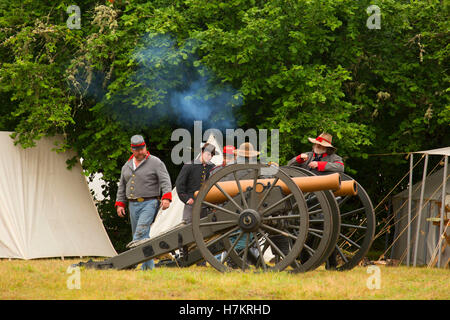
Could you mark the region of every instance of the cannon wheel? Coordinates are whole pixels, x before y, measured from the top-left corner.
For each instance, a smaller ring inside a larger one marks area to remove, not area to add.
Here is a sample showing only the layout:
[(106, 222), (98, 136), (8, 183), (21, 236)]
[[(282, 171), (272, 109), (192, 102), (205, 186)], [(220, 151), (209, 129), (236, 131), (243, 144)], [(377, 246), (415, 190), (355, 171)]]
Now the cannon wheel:
[[(324, 191), (312, 192), (305, 195), (309, 213), (310, 223), (307, 240), (303, 250), (297, 260), (306, 270), (313, 270), (325, 262), (336, 246), (340, 230), (340, 222), (339, 207), (332, 192), (328, 190)], [(283, 167), (283, 170), (292, 177), (315, 176), (315, 174), (305, 169), (293, 166)]]
[[(364, 257), (370, 249), (374, 237), (375, 229), (375, 216), (373, 206), (369, 196), (362, 186), (356, 181), (358, 192), (356, 196), (351, 196), (337, 197), (336, 199), (339, 206), (341, 219), (341, 229), (339, 234), (339, 238), (335, 247), (338, 262), (336, 268), (338, 270), (349, 270), (356, 266)], [(342, 180), (353, 180), (353, 178), (343, 173), (341, 173)]]
[[(305, 242), (308, 230), (309, 221), (306, 203), (302, 192), (286, 173), (278, 168), (260, 164), (235, 164), (224, 168), (209, 178), (200, 189), (194, 202), (192, 222), (193, 233), (196, 244), (204, 259), (221, 273), (232, 269), (225, 263), (228, 256), (243, 270), (250, 267), (248, 256), (250, 249), (256, 247), (259, 254), (255, 266), (263, 270), (280, 271), (293, 264), (296, 268), (301, 269), (296, 260)], [(213, 204), (205, 200), (206, 195), (215, 186), (228, 199), (227, 206), (233, 210), (227, 209), (220, 205)], [(201, 212), (204, 207), (226, 213), (227, 220), (219, 220), (207, 223), (201, 223)], [(217, 184), (221, 179), (232, 176), (240, 193), (234, 197), (231, 196)], [(271, 239), (272, 234), (292, 239), (293, 243), (288, 252), (281, 250)], [(284, 182), (290, 191), (287, 195), (283, 194), (281, 199), (275, 202), (271, 202), (271, 193), (280, 189), (274, 185), (279, 181)], [(273, 221), (280, 222), (292, 222), (299, 226), (295, 234), (269, 225)], [(229, 227), (219, 232), (211, 239), (205, 238), (201, 230), (216, 225), (229, 225)], [(272, 266), (265, 263), (264, 252), (269, 246), (273, 252), (277, 252), (282, 258)], [(220, 240), (226, 249), (225, 255), (219, 260), (214, 256), (215, 252), (210, 248)], [(253, 177), (252, 187), (242, 190), (240, 182), (242, 173)], [(257, 188), (258, 184), (257, 180), (262, 176), (267, 179), (267, 171), (271, 171), (269, 177), (273, 179), (271, 184), (262, 189)], [(290, 206), (290, 198), (297, 204), (290, 214), (284, 214), (276, 211), (279, 206)], [(239, 240), (244, 240), (246, 246), (239, 253), (234, 249)]]

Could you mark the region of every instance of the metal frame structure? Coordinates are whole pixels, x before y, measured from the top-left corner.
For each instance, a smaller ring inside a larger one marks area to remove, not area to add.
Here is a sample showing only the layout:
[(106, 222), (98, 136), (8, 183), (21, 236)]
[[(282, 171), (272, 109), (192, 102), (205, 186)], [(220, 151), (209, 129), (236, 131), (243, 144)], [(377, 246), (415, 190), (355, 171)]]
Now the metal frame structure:
[[(407, 266), (410, 266), (411, 256), (410, 252), (411, 242), (411, 213), (413, 169), (413, 154), (425, 154), (424, 166), (421, 189), (418, 212), (417, 217), (415, 243), (414, 243), (413, 266), (417, 266), (417, 257), (421, 222), (425, 188), (429, 155), (437, 155), (444, 156), (444, 167), (442, 187), (442, 202), (440, 216), (441, 216), (439, 230), (440, 240), (444, 235), (444, 220), (445, 208), (446, 186), (446, 182), (448, 178), (448, 157), (450, 154), (450, 147), (425, 151), (414, 152), (410, 154), (410, 168), (409, 187), (408, 210), (408, 219), (407, 242)], [(440, 242), (438, 242), (438, 267), (441, 267), (441, 255), (442, 255)]]

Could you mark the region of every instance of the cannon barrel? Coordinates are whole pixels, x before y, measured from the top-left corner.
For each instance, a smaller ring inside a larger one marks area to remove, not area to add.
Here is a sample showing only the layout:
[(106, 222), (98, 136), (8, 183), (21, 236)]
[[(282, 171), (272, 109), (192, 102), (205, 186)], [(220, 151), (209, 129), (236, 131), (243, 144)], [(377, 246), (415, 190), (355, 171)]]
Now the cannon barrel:
[[(348, 186), (342, 191), (340, 175), (336, 173), (328, 175), (307, 177), (294, 177), (292, 179), (303, 192), (311, 192), (327, 190), (338, 190), (344, 193), (352, 190), (351, 181), (345, 181)], [(216, 204), (221, 203), (227, 200), (227, 198), (217, 186), (213, 186), (205, 197), (204, 200), (208, 202)], [(225, 181), (217, 182), (217, 185), (232, 197), (236, 196), (239, 192), (239, 188), (236, 181)], [(263, 188), (274, 182), (274, 179), (267, 178), (257, 180), (256, 188), (257, 192), (261, 192)], [(254, 183), (253, 179), (239, 180), (242, 190), (245, 191), (248, 187), (252, 188)], [(286, 195), (291, 192), (284, 182), (278, 181), (275, 185), (281, 188)], [(197, 196), (198, 191), (193, 195)]]

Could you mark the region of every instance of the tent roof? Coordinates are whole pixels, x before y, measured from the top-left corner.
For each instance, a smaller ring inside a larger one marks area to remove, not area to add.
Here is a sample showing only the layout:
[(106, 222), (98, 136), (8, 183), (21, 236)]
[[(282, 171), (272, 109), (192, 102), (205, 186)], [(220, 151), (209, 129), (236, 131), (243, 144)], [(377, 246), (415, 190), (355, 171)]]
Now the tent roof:
[[(424, 199), (431, 199), (435, 200), (440, 201), (442, 197), (442, 189), (441, 185), (443, 180), (444, 168), (442, 168), (433, 174), (426, 178), (425, 184)], [(422, 179), (413, 185), (412, 199), (417, 201), (420, 197)], [(409, 194), (409, 190), (407, 189), (394, 196), (394, 198), (408, 198)], [(446, 193), (447, 195), (450, 194), (450, 180), (447, 176)], [(450, 172), (446, 174), (449, 175)]]
[(426, 154), (433, 155), (445, 155), (450, 156), (450, 147), (445, 147), (443, 148), (436, 149), (430, 150), (421, 151), (413, 152), (414, 153)]

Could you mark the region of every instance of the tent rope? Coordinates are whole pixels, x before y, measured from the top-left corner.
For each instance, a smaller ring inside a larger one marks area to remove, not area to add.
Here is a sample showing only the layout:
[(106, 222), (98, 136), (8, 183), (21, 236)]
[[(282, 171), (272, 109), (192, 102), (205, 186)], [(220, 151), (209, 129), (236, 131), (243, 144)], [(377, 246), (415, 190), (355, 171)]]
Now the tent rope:
[(413, 168), (408, 171), (400, 180), (391, 190), (378, 204), (374, 209), (375, 212), (377, 209), (389, 196), (398, 186), (408, 175), (409, 177), (410, 172), (417, 166), (424, 157), (424, 155), (422, 155), (422, 156), (416, 163), (413, 167)]
[(403, 152), (399, 153), (393, 152), (395, 153), (389, 153), (373, 154), (367, 154), (367, 156), (388, 156), (399, 155), (412, 154), (409, 152)]
[[(404, 201), (400, 208), (398, 208), (386, 222), (379, 232), (374, 238), (374, 240), (381, 236), (391, 228), (392, 227), (388, 225), (395, 217), (398, 212), (404, 207), (407, 202), (408, 204), (408, 199)], [(434, 168), (430, 171), (426, 178), (430, 177), (439, 165), (439, 161)], [(413, 192), (415, 192), (422, 186), (420, 185), (416, 187)], [(405, 216), (401, 218), (396, 222), (395, 221), (394, 225), (398, 223), (400, 220), (404, 219)], [(380, 210), (379, 214), (381, 212)]]
[[(381, 260), (385, 255), (392, 247), (397, 241), (400, 237), (408, 228), (411, 224), (417, 217), (420, 210), (416, 210), (417, 212), (411, 220), (400, 233), (394, 240), (390, 246), (386, 249), (380, 257), (379, 260)], [(427, 204), (431, 201), (431, 199), (441, 187), (442, 185), (443, 187), (443, 183), (441, 183), (436, 189), (427, 201), (423, 204), (422, 209), (423, 210)], [(446, 182), (450, 176), (449, 174), (446, 179)], [(407, 250), (409, 250), (409, 248), (404, 249)]]
[(435, 259), (440, 247), (441, 246), (443, 241), (446, 237), (446, 233), (448, 228), (450, 224), (450, 220), (449, 220), (446, 225), (444, 229), (442, 234), (440, 234), (438, 243), (434, 250), (433, 249), (433, 253), (427, 266), (427, 268), (430, 268), (433, 261)]
[[(373, 209), (375, 214), (376, 215), (382, 212), (383, 211), (379, 211), (378, 213), (375, 212), (376, 210), (388, 197), (397, 187), (409, 174), (411, 172), (411, 168), (407, 173), (391, 190), (386, 197), (379, 202), (377, 206)], [(422, 156), (416, 163), (413, 167), (412, 169), (414, 169), (420, 162), (424, 157), (424, 155), (422, 155)], [(364, 218), (362, 222), (358, 225), (362, 226), (367, 220), (367, 218)], [(346, 236), (350, 237), (357, 231), (355, 230), (349, 232), (352, 232), (348, 235)], [(387, 222), (386, 221), (386, 225), (382, 227), (382, 231), (390, 221), (391, 219)], [(381, 235), (378, 235), (374, 237), (374, 241), (376, 239)], [(356, 242), (362, 238), (365, 236), (361, 236)], [(437, 166), (431, 171), (432, 173)], [(389, 229), (388, 227), (387, 230)]]

